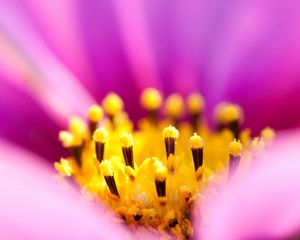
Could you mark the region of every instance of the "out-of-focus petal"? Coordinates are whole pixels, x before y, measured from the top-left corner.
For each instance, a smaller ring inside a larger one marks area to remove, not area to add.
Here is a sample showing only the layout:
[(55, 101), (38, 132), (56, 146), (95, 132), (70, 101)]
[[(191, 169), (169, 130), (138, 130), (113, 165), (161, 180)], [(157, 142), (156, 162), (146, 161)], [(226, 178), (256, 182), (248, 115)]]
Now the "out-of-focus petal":
[(57, 58), (28, 20), (19, 5), (7, 2), (1, 5), (0, 24), (1, 29), (0, 36), (1, 47), (0, 52), (0, 72), (3, 80), (14, 81), (18, 86), (22, 87), (27, 91), (43, 106), (50, 112), (53, 112), (54, 119), (58, 121), (63, 119), (71, 114), (78, 113), (83, 114), (88, 106), (94, 102), (94, 100), (74, 74), (66, 67), (62, 61)]
[(16, 87), (14, 84), (6, 81), (0, 81), (1, 94), (0, 95), (0, 136), (4, 138), (29, 149), (33, 152), (40, 155), (45, 159), (52, 162), (57, 161), (60, 157), (65, 155), (65, 151), (62, 147), (58, 140), (58, 133), (63, 127), (54, 121), (51, 115), (47, 109), (42, 108), (36, 101), (21, 88)]
[(0, 150), (1, 154), (0, 167), (0, 188), (1, 192), (0, 205), (0, 223), (1, 227), (0, 236), (1, 239), (132, 239), (131, 234), (125, 230), (121, 224), (114, 223), (110, 215), (101, 207), (94, 208), (81, 198), (79, 194), (73, 190), (64, 188), (59, 182), (55, 181), (53, 174), (42, 162), (37, 156), (8, 144), (0, 139)]
[(240, 178), (233, 179), (226, 187), (204, 211), (206, 221), (203, 225), (201, 229), (203, 239), (270, 239), (281, 239), (295, 235), (300, 232), (300, 193), (298, 190), (300, 187), (300, 164), (299, 160), (300, 152), (299, 148), (300, 140), (300, 130), (296, 133), (283, 134), (252, 171), (250, 171)]

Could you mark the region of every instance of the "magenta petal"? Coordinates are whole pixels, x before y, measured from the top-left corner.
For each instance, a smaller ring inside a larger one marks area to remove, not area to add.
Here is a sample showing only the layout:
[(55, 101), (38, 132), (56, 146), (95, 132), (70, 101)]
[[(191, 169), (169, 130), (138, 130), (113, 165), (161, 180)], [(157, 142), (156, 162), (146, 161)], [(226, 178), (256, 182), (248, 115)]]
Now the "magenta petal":
[(300, 143), (300, 131), (296, 134), (290, 134), (280, 137), (276, 144), (269, 151), (258, 166), (241, 178), (234, 179), (226, 188), (205, 210), (205, 219), (207, 220), (202, 229), (202, 239), (280, 239), (292, 236), (300, 231), (300, 173), (300, 163), (299, 159), (300, 153), (299, 147)]
[(0, 150), (1, 154), (0, 167), (0, 188), (1, 192), (0, 205), (0, 224), (1, 228), (0, 235), (0, 239), (59, 239), (132, 239), (131, 233), (125, 230), (121, 224), (114, 223), (112, 219), (102, 207), (92, 208), (76, 191), (69, 189), (65, 189), (61, 182), (55, 180), (52, 172), (47, 166), (42, 164), (43, 160), (40, 160), (37, 156), (15, 147), (8, 144), (0, 139)]

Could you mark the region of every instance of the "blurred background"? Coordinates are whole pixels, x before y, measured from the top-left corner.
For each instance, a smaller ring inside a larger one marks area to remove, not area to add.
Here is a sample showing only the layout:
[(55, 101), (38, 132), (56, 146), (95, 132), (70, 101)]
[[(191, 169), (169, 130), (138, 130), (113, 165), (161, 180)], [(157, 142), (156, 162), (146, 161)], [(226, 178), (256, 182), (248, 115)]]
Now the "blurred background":
[(101, 101), (108, 92), (113, 91), (120, 95), (125, 103), (125, 108), (135, 121), (144, 115), (138, 98), (145, 87), (156, 87), (166, 96), (176, 91), (185, 96), (197, 90), (205, 97), (207, 118), (211, 123), (214, 106), (221, 101), (232, 101), (241, 105), (245, 112), (245, 126), (250, 127), (256, 132), (266, 126), (271, 126), (277, 130), (292, 129), (300, 125), (299, 105), (300, 101), (300, 2), (296, 0), (252, 0), (247, 1), (225, 0), (194, 0), (190, 1), (168, 0), (132, 0), (128, 1), (116, 0), (51, 0), (40, 1), (34, 0), (0, 0), (0, 137), (22, 146), (51, 161), (57, 160), (63, 151), (57, 139), (59, 130), (65, 128), (69, 117), (76, 114), (84, 115), (89, 105)]

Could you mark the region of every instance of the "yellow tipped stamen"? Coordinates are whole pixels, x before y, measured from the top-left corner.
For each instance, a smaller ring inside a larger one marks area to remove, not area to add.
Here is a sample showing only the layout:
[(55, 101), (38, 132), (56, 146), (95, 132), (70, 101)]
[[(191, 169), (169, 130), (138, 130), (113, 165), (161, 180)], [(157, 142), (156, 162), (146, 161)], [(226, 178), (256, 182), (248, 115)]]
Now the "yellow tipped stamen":
[(95, 142), (106, 143), (108, 138), (108, 132), (106, 128), (102, 127), (99, 128), (95, 131), (93, 135), (93, 139)]
[(162, 165), (160, 166), (158, 166), (155, 170), (155, 184), (158, 197), (165, 197), (166, 195), (166, 184), (167, 172), (167, 168)]
[(178, 94), (175, 93), (167, 97), (165, 104), (165, 110), (167, 115), (176, 123), (181, 116), (182, 116), (184, 108), (184, 102), (182, 96)]
[(60, 163), (57, 162), (56, 161), (54, 165), (56, 170), (63, 176), (65, 176), (69, 177), (73, 174), (73, 170), (68, 160), (63, 158), (61, 158), (60, 161)]
[(167, 157), (168, 158), (170, 154), (176, 155), (175, 154), (175, 148), (176, 140), (177, 140), (179, 136), (179, 132), (175, 127), (171, 126), (167, 127), (163, 130), (163, 136), (165, 143), (165, 145)]
[(132, 134), (126, 133), (124, 133), (121, 137), (121, 143), (122, 147), (126, 147), (127, 148), (133, 146), (133, 138)]
[[(165, 127), (167, 121), (159, 121), (156, 114), (162, 103), (161, 93), (154, 89), (146, 89), (142, 95), (141, 100), (143, 106), (147, 109), (150, 118), (142, 122), (140, 129), (135, 130), (132, 123), (127, 115), (123, 110), (123, 101), (115, 94), (109, 94), (103, 101), (103, 109), (111, 121), (101, 121), (103, 113), (100, 106), (94, 105), (88, 109), (88, 118), (86, 122), (77, 117), (71, 119), (68, 131), (59, 132), (59, 138), (62, 143), (71, 153), (67, 159), (62, 158), (53, 165), (61, 176), (70, 177), (97, 201), (101, 200), (106, 205), (124, 219), (125, 223), (138, 230), (142, 226), (157, 230), (162, 236), (171, 235), (170, 238), (187, 239), (193, 237), (193, 230), (190, 218), (195, 201), (200, 198), (204, 203), (208, 200), (203, 193), (209, 188), (214, 192), (219, 191), (222, 178), (221, 174), (228, 168), (229, 176), (234, 175), (242, 160), (244, 169), (263, 153), (268, 144), (274, 137), (274, 131), (269, 128), (264, 129), (259, 138), (251, 139), (249, 130), (240, 131), (240, 124), (243, 118), (241, 108), (237, 105), (225, 103), (218, 108), (217, 114), (220, 130), (225, 129), (220, 133), (214, 131), (207, 126), (199, 128), (204, 111), (204, 100), (200, 94), (191, 94), (187, 99), (188, 114), (192, 117), (192, 121), (179, 124), (183, 111), (182, 97), (176, 94), (169, 96), (165, 103), (165, 112), (173, 124), (180, 127), (180, 132), (173, 126)], [(95, 129), (100, 119), (102, 127)], [(166, 152), (167, 158), (161, 156)], [(191, 129), (195, 132), (191, 137)], [(201, 138), (197, 133), (201, 132)]]
[(229, 175), (230, 177), (234, 175), (238, 168), (241, 158), (243, 148), (242, 144), (238, 141), (235, 140), (231, 142), (229, 146), (229, 157), (230, 155), (229, 164)]
[(197, 93), (193, 93), (189, 95), (187, 99), (187, 105), (189, 112), (193, 114), (202, 112), (204, 108), (205, 104), (203, 97), (199, 94)]
[(146, 109), (149, 111), (157, 110), (161, 105), (162, 103), (162, 97), (160, 93), (160, 92), (153, 88), (147, 88), (142, 92), (141, 99), (141, 105)]
[(243, 118), (243, 112), (240, 106), (239, 106), (235, 104), (224, 103), (220, 103), (216, 109), (216, 118), (219, 125), (219, 127), (218, 125), (219, 130), (223, 130), (225, 128), (229, 129), (233, 134), (234, 138), (239, 139), (240, 131), (240, 123), (242, 122)]
[(204, 146), (204, 142), (202, 138), (196, 133), (194, 133), (193, 136), (190, 137), (190, 148), (192, 149), (203, 148)]
[(88, 113), (90, 128), (90, 132), (92, 135), (96, 128), (98, 123), (103, 116), (103, 112), (102, 108), (98, 105), (93, 105), (88, 109)]
[(275, 137), (275, 132), (272, 128), (268, 127), (264, 128), (261, 132), (261, 137), (267, 144), (273, 141)]
[(112, 117), (116, 115), (117, 114), (122, 111), (124, 105), (122, 100), (117, 94), (113, 93), (109, 93), (104, 99), (102, 103), (105, 111), (108, 115), (108, 116)]
[(197, 172), (198, 168), (202, 166), (203, 164), (203, 151), (204, 143), (201, 137), (195, 133), (194, 134), (191, 138), (190, 136), (190, 145), (193, 157), (194, 165), (195, 172)]
[(198, 131), (200, 122), (201, 120), (201, 115), (205, 106), (205, 103), (203, 98), (200, 94), (196, 93), (193, 93), (189, 95), (187, 99), (187, 106), (188, 110), (191, 114), (193, 131)]
[(130, 166), (130, 167), (134, 168), (133, 153), (133, 139), (132, 134), (124, 133), (121, 137), (121, 139), (122, 151), (126, 166)]
[(100, 164), (104, 158), (104, 154), (105, 144), (107, 141), (108, 137), (108, 133), (106, 129), (106, 128), (101, 127), (95, 131), (93, 135), (93, 139), (95, 142), (95, 150), (97, 158), (99, 160)]
[(100, 169), (102, 174), (103, 175), (107, 185), (111, 193), (112, 194), (118, 197), (119, 197), (119, 195), (117, 187), (114, 176), (111, 163), (107, 160), (103, 160), (100, 165)]

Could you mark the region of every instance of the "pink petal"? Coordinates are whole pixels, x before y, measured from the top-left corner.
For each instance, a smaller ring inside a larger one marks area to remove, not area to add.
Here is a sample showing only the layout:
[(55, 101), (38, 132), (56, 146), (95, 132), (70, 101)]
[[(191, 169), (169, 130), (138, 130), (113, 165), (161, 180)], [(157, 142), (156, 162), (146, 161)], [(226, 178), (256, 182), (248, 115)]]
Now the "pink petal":
[(71, 189), (67, 189), (59, 182), (55, 180), (52, 172), (47, 166), (42, 164), (43, 160), (40, 160), (37, 156), (8, 144), (0, 139), (0, 150), (1, 154), (0, 167), (0, 188), (1, 192), (0, 205), (0, 239), (88, 239), (132, 239), (131, 234), (125, 230), (121, 224), (114, 223), (112, 219), (102, 207), (94, 208), (84, 201), (78, 193)]
[(261, 160), (260, 164), (240, 178), (234, 179), (224, 190), (205, 210), (207, 221), (202, 228), (202, 237), (205, 239), (272, 239), (280, 239), (292, 236), (300, 231), (300, 173), (300, 163), (299, 159), (300, 153), (299, 147), (300, 141), (300, 131), (295, 133), (283, 134), (269, 151), (265, 157)]

